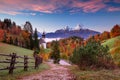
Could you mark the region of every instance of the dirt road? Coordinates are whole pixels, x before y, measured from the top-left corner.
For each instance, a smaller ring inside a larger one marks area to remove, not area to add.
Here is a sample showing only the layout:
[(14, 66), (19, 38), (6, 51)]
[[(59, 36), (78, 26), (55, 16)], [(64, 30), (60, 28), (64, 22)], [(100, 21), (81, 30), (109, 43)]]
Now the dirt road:
[(40, 73), (29, 76), (24, 77), (21, 79), (19, 80), (76, 80), (72, 74), (70, 73), (69, 69), (64, 66), (57, 65), (52, 63), (46, 63), (49, 64), (51, 68), (50, 69)]

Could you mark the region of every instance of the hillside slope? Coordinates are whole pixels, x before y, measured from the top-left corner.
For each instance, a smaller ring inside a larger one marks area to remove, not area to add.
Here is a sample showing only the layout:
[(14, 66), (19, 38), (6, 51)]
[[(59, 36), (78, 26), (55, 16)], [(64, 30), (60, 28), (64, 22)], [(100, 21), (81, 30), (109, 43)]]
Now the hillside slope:
[(114, 42), (115, 44), (115, 41), (120, 39), (120, 36), (106, 40), (103, 44), (104, 45), (108, 45), (110, 47), (108, 48), (113, 48)]
[(16, 46), (3, 43), (0, 43), (0, 53), (4, 53), (7, 54), (14, 53), (12, 52), (19, 54), (17, 55), (24, 56), (25, 55), (32, 56), (33, 52), (32, 50), (27, 49)]
[[(112, 38), (105, 41), (102, 45), (106, 46), (107, 45), (110, 49), (110, 51), (112, 54), (120, 52), (120, 44), (119, 46), (120, 42), (120, 36), (114, 38)], [(117, 44), (119, 45), (114, 45)]]
[[(26, 55), (29, 57), (32, 57), (33, 55), (32, 56), (33, 52), (34, 51), (23, 48), (11, 45), (3, 43), (0, 42), (0, 54), (8, 54), (15, 53), (19, 56), (23, 56), (23, 58), (25, 54)], [(10, 58), (5, 56), (4, 56), (0, 56), (0, 61), (7, 61), (5, 60)], [(10, 65), (8, 64), (1, 64), (0, 62), (0, 68), (4, 68), (8, 66)], [(17, 60), (22, 62), (25, 60), (23, 59), (17, 59)], [(16, 64), (19, 66), (21, 66), (21, 64)], [(33, 61), (32, 59), (31, 61)]]
[(108, 40), (103, 43), (104, 47), (105, 46), (107, 45), (110, 49), (110, 51), (109, 51), (111, 54), (115, 62), (119, 67), (120, 65), (120, 36), (113, 38)]

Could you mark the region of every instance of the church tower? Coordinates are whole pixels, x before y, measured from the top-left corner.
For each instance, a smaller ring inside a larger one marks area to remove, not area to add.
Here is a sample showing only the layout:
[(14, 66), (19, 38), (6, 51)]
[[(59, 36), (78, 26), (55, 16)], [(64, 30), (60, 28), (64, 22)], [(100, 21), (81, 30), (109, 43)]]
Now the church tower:
[(43, 32), (42, 37), (43, 38), (45, 39), (45, 32)]
[(43, 46), (45, 50), (46, 48), (46, 44), (45, 37), (45, 33), (44, 31), (39, 41), (40, 47)]

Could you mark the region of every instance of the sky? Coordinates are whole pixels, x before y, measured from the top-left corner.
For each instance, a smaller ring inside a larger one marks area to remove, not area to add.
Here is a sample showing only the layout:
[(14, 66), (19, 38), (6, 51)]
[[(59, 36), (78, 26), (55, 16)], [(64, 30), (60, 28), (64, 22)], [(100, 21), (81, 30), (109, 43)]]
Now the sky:
[(79, 24), (84, 28), (86, 28), (94, 30), (101, 32), (106, 31), (110, 31), (111, 28), (116, 24), (120, 24), (120, 0), (0, 0), (0, 18), (2, 21), (6, 18), (10, 18), (11, 20), (16, 22), (16, 24), (22, 26), (24, 25), (26, 21), (28, 21), (32, 24), (33, 28), (37, 28), (39, 32), (44, 32), (42, 31), (49, 32), (53, 32), (58, 29), (61, 29), (67, 26), (68, 26), (73, 29)]

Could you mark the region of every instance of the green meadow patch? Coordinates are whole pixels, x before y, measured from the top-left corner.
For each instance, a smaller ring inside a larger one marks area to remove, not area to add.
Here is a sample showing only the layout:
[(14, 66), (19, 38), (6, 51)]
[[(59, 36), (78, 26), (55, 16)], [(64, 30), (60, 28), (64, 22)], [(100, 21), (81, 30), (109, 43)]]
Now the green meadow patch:
[[(120, 40), (120, 36), (106, 40), (103, 44), (102, 42), (102, 45), (105, 46), (107, 45), (110, 49), (111, 52), (114, 48), (116, 48), (114, 45), (117, 40)], [(119, 47), (120, 47), (120, 46), (116, 46)]]

